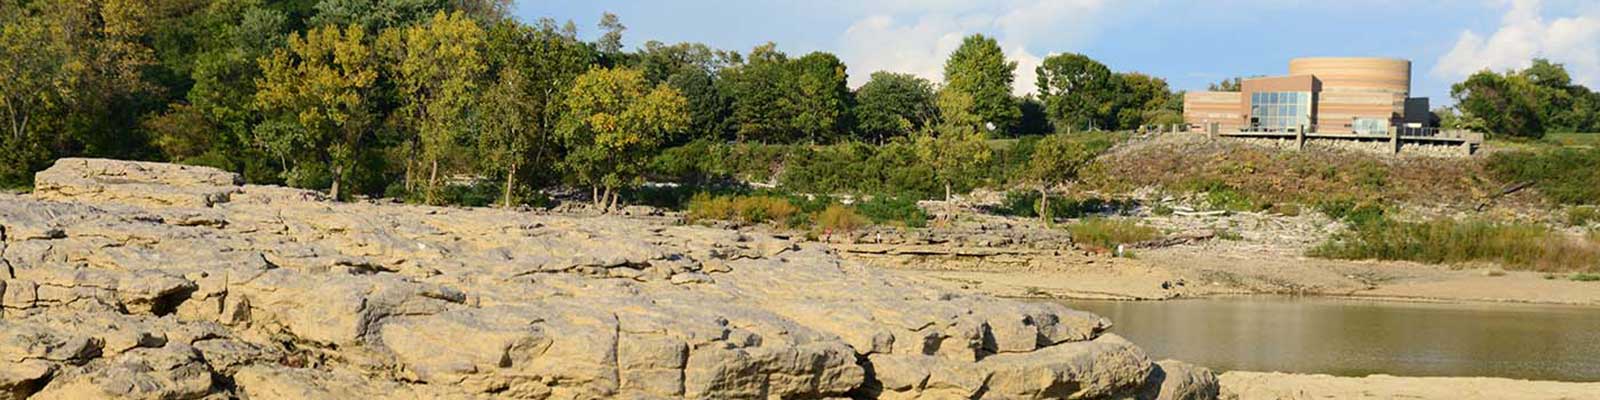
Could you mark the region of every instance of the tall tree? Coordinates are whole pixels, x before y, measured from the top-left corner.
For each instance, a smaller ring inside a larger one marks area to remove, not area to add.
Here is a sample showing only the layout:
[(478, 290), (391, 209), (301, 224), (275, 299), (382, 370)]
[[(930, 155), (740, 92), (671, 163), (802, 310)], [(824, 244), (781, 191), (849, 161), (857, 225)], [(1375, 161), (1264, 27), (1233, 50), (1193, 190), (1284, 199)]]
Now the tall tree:
[[(1114, 96), (1118, 129), (1132, 129), (1147, 124), (1171, 122), (1174, 115), (1170, 107), (1174, 104), (1171, 100), (1173, 95), (1165, 79), (1135, 72), (1118, 73), (1116, 80), (1120, 87)], [(1178, 111), (1181, 111), (1181, 101), (1178, 105)]]
[(291, 35), (287, 49), (275, 49), (271, 55), (260, 60), (262, 75), (257, 81), (255, 105), (266, 114), (267, 120), (254, 128), (255, 139), (291, 167), (289, 184), (305, 187), (312, 184), (308, 168), (325, 167), (331, 175), (330, 192), (336, 199), (341, 195), (340, 186), (355, 155), (362, 150), (363, 138), (371, 121), (371, 92), (378, 76), (374, 54), (367, 42), (364, 28), (352, 25), (343, 30), (331, 26), (315, 28), (302, 35)]
[(398, 30), (385, 31), (383, 42), (397, 50), (392, 51), (398, 56), (398, 86), (401, 97), (401, 112), (408, 128), (414, 132), (424, 162), (429, 168), (428, 183), (425, 198), (428, 203), (433, 203), (437, 194), (440, 162), (459, 150), (459, 142), (470, 127), (469, 110), (475, 103), (479, 80), (487, 68), (481, 50), (485, 43), (485, 33), (476, 23), (459, 12), (448, 14), (441, 12), (435, 14), (427, 23)]
[(847, 74), (845, 65), (834, 55), (822, 52), (813, 52), (796, 60), (794, 67), (795, 91), (789, 94), (793, 97), (792, 103), (798, 107), (793, 121), (794, 127), (809, 143), (823, 143), (832, 141), (834, 136), (845, 131), (850, 123), (851, 94), (847, 85)]
[(1015, 71), (1017, 64), (1006, 60), (1002, 50), (995, 39), (979, 34), (975, 34), (965, 38), (962, 43), (951, 55), (944, 65), (945, 88), (959, 91), (972, 98), (974, 111), (986, 124), (993, 124), (995, 131), (1006, 132), (1016, 126), (1021, 117), (1021, 111), (1011, 95)]
[(1214, 92), (1237, 92), (1242, 90), (1242, 77), (1224, 78), (1218, 82), (1209, 84), (1207, 90)]
[(775, 44), (770, 42), (753, 48), (745, 63), (725, 69), (721, 73), (725, 96), (732, 99), (732, 121), (737, 140), (744, 141), (787, 143), (797, 136), (793, 130), (793, 123), (799, 107), (794, 103), (795, 81), (790, 59), (783, 53), (777, 50)]
[(570, 86), (571, 81), (588, 69), (595, 57), (588, 45), (578, 40), (575, 32), (557, 27), (553, 20), (541, 19), (531, 26), (508, 20), (497, 23), (488, 32), (488, 57), (494, 73), (494, 83), (485, 91), (476, 115), (480, 123), (481, 135), (478, 141), (479, 165), (486, 171), (503, 173), (506, 179), (502, 201), (508, 206), (512, 204), (518, 179), (533, 175), (530, 167), (557, 164), (552, 136), (559, 116), (560, 101)]
[(1057, 129), (1116, 129), (1117, 95), (1121, 85), (1116, 74), (1103, 64), (1081, 54), (1070, 53), (1049, 56), (1037, 68), (1037, 90), (1046, 107), (1047, 114)]
[(649, 40), (637, 54), (639, 65), (650, 83), (666, 83), (684, 95), (688, 101), (691, 115), (691, 127), (681, 135), (668, 139), (666, 145), (682, 144), (697, 138), (720, 138), (729, 128), (727, 121), (731, 113), (731, 101), (718, 87), (718, 74), (725, 67), (736, 64), (740, 61), (738, 53), (713, 49), (701, 43), (679, 43), (669, 45)]
[(608, 210), (615, 208), (619, 189), (640, 183), (644, 167), (661, 142), (671, 132), (684, 129), (688, 126), (687, 101), (675, 90), (665, 85), (649, 86), (640, 70), (621, 68), (611, 69), (597, 68), (578, 77), (567, 94), (564, 104), (566, 111), (557, 132), (568, 151), (564, 165), (576, 183), (589, 186), (593, 189), (596, 206)]
[(870, 80), (857, 89), (855, 96), (857, 104), (855, 110), (858, 131), (864, 137), (880, 144), (893, 137), (904, 136), (921, 129), (933, 118), (936, 112), (934, 85), (925, 79), (909, 74), (880, 71), (872, 74)]
[(968, 93), (947, 88), (939, 92), (937, 103), (941, 119), (938, 124), (924, 130), (914, 139), (919, 158), (934, 169), (936, 179), (944, 186), (946, 202), (952, 199), (954, 185), (967, 179), (983, 164), (991, 158), (992, 152), (985, 141), (986, 135), (979, 126), (985, 122), (976, 109), (976, 103)]
[(1538, 138), (1544, 136), (1545, 128), (1539, 108), (1535, 86), (1522, 77), (1514, 74), (1507, 76), (1488, 71), (1481, 71), (1472, 75), (1465, 80), (1452, 86), (1451, 95), (1457, 102), (1458, 109), (1463, 112), (1463, 119), (1479, 119), (1488, 133), (1524, 137)]

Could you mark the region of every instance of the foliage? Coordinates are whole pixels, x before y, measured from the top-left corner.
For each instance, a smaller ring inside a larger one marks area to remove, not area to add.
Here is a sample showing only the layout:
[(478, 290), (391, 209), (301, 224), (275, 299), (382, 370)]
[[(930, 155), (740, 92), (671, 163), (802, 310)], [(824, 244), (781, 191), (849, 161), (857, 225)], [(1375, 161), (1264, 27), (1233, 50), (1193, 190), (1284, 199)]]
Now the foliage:
[(801, 209), (792, 203), (790, 199), (781, 196), (769, 195), (756, 195), (750, 196), (728, 195), (717, 196), (702, 192), (691, 198), (688, 205), (685, 218), (690, 222), (696, 222), (716, 220), (736, 222), (746, 224), (754, 224), (771, 223), (787, 227), (792, 227), (793, 218), (801, 213)]
[(1521, 76), (1513, 74), (1503, 75), (1487, 71), (1481, 71), (1472, 75), (1465, 80), (1452, 86), (1451, 95), (1457, 102), (1457, 107), (1464, 115), (1464, 119), (1481, 121), (1482, 127), (1489, 133), (1520, 137), (1538, 138), (1544, 135), (1546, 128), (1537, 103), (1538, 99), (1534, 86)]
[(1480, 261), (1494, 262), (1510, 267), (1543, 271), (1600, 271), (1600, 242), (1565, 234), (1540, 225), (1467, 220), (1442, 219), (1423, 222), (1406, 222), (1383, 218), (1355, 224), (1310, 251), (1310, 255), (1323, 258), (1354, 259), (1403, 260), (1440, 264)]
[(862, 139), (881, 144), (891, 138), (906, 136), (922, 128), (933, 118), (936, 111), (935, 100), (935, 91), (932, 83), (915, 75), (880, 71), (872, 74), (870, 80), (859, 88), (855, 94), (857, 105), (855, 109), (858, 133)]
[(1046, 114), (1058, 130), (1116, 129), (1117, 105), (1114, 98), (1121, 85), (1119, 79), (1108, 67), (1081, 54), (1070, 53), (1049, 56), (1037, 68), (1038, 77), (1037, 90), (1045, 104)]
[(831, 204), (826, 208), (818, 213), (812, 218), (818, 228), (828, 232), (839, 232), (843, 233), (850, 232), (866, 227), (870, 224), (870, 220), (856, 212), (855, 208), (840, 204)]
[(1569, 277), (1570, 280), (1578, 282), (1600, 282), (1600, 274), (1590, 273), (1575, 273)]
[(1518, 151), (1498, 152), (1489, 156), (1488, 169), (1500, 178), (1509, 182), (1531, 182), (1546, 197), (1560, 204), (1591, 205), (1600, 205), (1600, 172), (1600, 148), (1587, 149), (1560, 148), (1542, 151)]
[(1242, 77), (1234, 77), (1232, 78), (1227, 78), (1215, 83), (1208, 84), (1207, 91), (1218, 92), (1238, 92), (1242, 90)]
[(485, 32), (475, 23), (459, 12), (448, 14), (441, 12), (436, 14), (426, 23), (399, 30), (385, 30), (381, 40), (396, 59), (396, 76), (401, 102), (400, 114), (405, 127), (429, 169), (426, 200), (431, 203), (439, 183), (440, 163), (452, 154), (462, 154), (458, 149), (465, 134), (471, 127), (466, 116), (472, 106), (477, 103), (478, 81), (487, 69), (482, 49), (485, 43)]
[(916, 199), (902, 196), (875, 196), (870, 199), (856, 203), (855, 208), (862, 214), (876, 223), (890, 223), (907, 227), (925, 227), (930, 216), (918, 206)]
[(1590, 206), (1583, 206), (1579, 207), (1572, 207), (1567, 210), (1567, 224), (1573, 226), (1585, 226), (1594, 223), (1600, 222), (1600, 207)]
[[(1051, 219), (1064, 218), (1077, 218), (1121, 214), (1132, 210), (1137, 206), (1136, 202), (1095, 197), (1082, 198), (1052, 195), (1047, 203), (1047, 214)], [(1041, 195), (1034, 191), (1011, 191), (1006, 193), (1000, 205), (991, 211), (1001, 215), (1032, 218), (1041, 217), (1040, 206)]]
[(356, 25), (343, 29), (327, 26), (289, 37), (288, 49), (277, 49), (259, 62), (263, 77), (257, 81), (255, 105), (267, 114), (267, 120), (254, 128), (254, 139), (290, 167), (286, 177), (289, 184), (302, 187), (321, 187), (322, 181), (312, 178), (319, 171), (327, 171), (332, 195), (340, 196), (339, 185), (363, 148), (367, 136), (366, 128), (372, 121), (372, 90), (378, 76), (375, 57), (366, 39), (365, 31)]
[[(944, 65), (945, 91), (952, 91), (969, 97), (972, 104), (969, 109), (976, 115), (980, 128), (985, 124), (994, 124), (993, 131), (1008, 132), (1019, 124), (1022, 112), (1011, 96), (1017, 62), (1006, 60), (997, 40), (980, 34), (974, 34), (963, 39), (962, 43), (950, 56)], [(946, 108), (941, 106), (941, 112)]]
[[(664, 137), (687, 126), (686, 100), (675, 90), (663, 85), (648, 87), (639, 69), (602, 69), (593, 70), (578, 77), (566, 97), (564, 104), (566, 110), (557, 133), (568, 152), (563, 167), (572, 174), (577, 184), (605, 189), (614, 204), (616, 190), (641, 183), (644, 168)], [(606, 197), (599, 197), (595, 201), (604, 201)]]
[(1157, 229), (1139, 224), (1136, 220), (1128, 219), (1098, 218), (1089, 218), (1066, 226), (1075, 243), (1093, 248), (1108, 249), (1113, 249), (1120, 245), (1136, 243), (1155, 239), (1159, 237), (1160, 233)]

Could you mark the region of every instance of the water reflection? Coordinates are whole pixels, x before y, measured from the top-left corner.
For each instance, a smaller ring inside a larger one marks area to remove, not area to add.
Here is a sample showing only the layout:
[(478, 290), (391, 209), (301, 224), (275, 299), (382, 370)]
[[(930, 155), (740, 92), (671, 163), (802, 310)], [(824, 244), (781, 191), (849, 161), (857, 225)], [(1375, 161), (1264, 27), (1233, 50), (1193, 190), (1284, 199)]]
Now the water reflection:
[(1240, 297), (1153, 302), (1067, 301), (1070, 306), (1100, 314), (1115, 322), (1113, 331), (1132, 340), (1157, 358), (1176, 358), (1222, 370), (1276, 371), (1357, 376), (1378, 373), (1406, 376), (1492, 376), (1525, 379), (1576, 381), (1600, 381), (1600, 308), (1504, 304), (1444, 304), (1379, 302), (1320, 298)]

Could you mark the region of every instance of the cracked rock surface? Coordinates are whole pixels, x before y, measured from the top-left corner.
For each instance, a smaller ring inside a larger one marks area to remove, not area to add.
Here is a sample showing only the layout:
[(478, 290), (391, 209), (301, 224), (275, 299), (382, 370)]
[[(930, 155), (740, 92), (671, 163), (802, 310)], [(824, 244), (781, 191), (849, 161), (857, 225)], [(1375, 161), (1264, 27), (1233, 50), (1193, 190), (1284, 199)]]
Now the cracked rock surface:
[[(1202, 369), (1157, 383), (1151, 376), (1167, 376), (1138, 347), (1106, 331), (1109, 321), (1052, 303), (1024, 303), (925, 288), (837, 257), (822, 246), (727, 230), (613, 217), (569, 217), (496, 210), (330, 202), (311, 191), (241, 184), (238, 176), (209, 168), (95, 159), (64, 159), (39, 175), (33, 195), (0, 195), (0, 389), (0, 398), (72, 398), (218, 399), (475, 398), (591, 399), (606, 398), (806, 399), (821, 398), (1156, 398), (1172, 393), (1216, 393), (1214, 375)], [(1151, 384), (1211, 385), (1163, 390)]]

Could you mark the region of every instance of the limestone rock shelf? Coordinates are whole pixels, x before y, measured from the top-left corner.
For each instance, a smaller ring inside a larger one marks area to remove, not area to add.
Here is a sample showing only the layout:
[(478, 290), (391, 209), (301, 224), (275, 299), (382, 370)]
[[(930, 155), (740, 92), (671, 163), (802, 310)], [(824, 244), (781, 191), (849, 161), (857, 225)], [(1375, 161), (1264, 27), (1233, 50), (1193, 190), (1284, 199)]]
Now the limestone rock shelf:
[(316, 192), (242, 184), (238, 176), (209, 168), (108, 160), (64, 159), (38, 175), (35, 194), (0, 197), (0, 398), (328, 398), (917, 398), (1207, 398), (1217, 393), (1211, 372), (1179, 363), (1154, 363), (1136, 346), (1107, 332), (1108, 320), (1053, 304), (1017, 302), (924, 288), (837, 257), (823, 246), (734, 231), (612, 217), (574, 217), (495, 210), (329, 202)]

